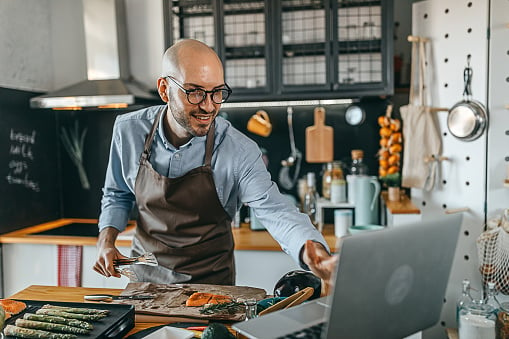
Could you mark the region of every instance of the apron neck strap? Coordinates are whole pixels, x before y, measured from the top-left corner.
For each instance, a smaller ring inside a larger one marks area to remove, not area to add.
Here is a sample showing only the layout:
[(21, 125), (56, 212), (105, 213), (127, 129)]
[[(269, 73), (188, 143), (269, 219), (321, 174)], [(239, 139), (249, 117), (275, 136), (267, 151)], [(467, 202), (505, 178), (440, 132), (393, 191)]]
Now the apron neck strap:
[[(145, 140), (144, 149), (140, 160), (147, 160), (150, 158), (151, 152), (152, 143), (160, 120), (161, 115), (167, 110), (167, 106), (165, 109), (161, 109), (157, 115), (152, 126), (150, 133), (146, 136)], [(215, 134), (215, 120), (211, 125), (211, 126), (207, 134), (206, 145), (206, 149), (204, 162), (205, 166), (210, 166), (212, 157), (214, 144)]]
[(211, 125), (207, 134), (206, 144), (205, 161), (205, 166), (210, 166), (213, 152), (215, 136), (215, 120), (214, 120)]
[(147, 135), (145, 139), (144, 150), (141, 156), (141, 160), (146, 160), (150, 158), (151, 152), (152, 141), (153, 141), (157, 128), (159, 125), (160, 120), (161, 116), (167, 109), (167, 107), (164, 107), (166, 108), (160, 110), (157, 115), (153, 123), (151, 130)]

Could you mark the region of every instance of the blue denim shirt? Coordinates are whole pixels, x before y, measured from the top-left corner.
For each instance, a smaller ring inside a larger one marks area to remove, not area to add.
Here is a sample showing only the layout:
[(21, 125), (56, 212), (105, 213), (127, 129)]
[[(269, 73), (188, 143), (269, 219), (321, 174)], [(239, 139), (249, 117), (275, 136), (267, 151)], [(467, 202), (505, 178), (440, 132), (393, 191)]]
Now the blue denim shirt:
[[(320, 232), (312, 225), (307, 215), (300, 213), (290, 201), (280, 193), (276, 184), (272, 181), (263, 161), (261, 152), (257, 144), (239, 131), (221, 117), (216, 117), (215, 122), (215, 141), (212, 162), (213, 175), (218, 196), (225, 210), (232, 218), (243, 203), (247, 203), (252, 208), (257, 218), (281, 246), (284, 251), (292, 256), (296, 262), (303, 266), (299, 259), (299, 253), (306, 240), (313, 240), (321, 243), (328, 247)], [(160, 110), (166, 109), (165, 105), (146, 108), (118, 116), (114, 124), (110, 155), (103, 192), (99, 222), (99, 230), (111, 226), (121, 231), (125, 229), (130, 213), (135, 203), (134, 188), (139, 165), (139, 159), (143, 150), (145, 137), (149, 132), (156, 116)], [(163, 124), (164, 114), (162, 114), (153, 142), (150, 161), (154, 169), (160, 174), (171, 178), (180, 177), (192, 169), (203, 165), (206, 137), (193, 137), (189, 142), (177, 149), (164, 137)]]

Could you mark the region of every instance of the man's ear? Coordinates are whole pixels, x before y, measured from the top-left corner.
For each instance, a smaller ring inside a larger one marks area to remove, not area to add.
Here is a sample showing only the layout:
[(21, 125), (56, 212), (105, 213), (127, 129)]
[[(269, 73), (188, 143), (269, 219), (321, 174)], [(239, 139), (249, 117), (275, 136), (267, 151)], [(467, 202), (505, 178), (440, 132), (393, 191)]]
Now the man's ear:
[(162, 77), (159, 77), (157, 81), (157, 87), (159, 95), (163, 102), (167, 103), (169, 101), (168, 92), (168, 84), (166, 79)]

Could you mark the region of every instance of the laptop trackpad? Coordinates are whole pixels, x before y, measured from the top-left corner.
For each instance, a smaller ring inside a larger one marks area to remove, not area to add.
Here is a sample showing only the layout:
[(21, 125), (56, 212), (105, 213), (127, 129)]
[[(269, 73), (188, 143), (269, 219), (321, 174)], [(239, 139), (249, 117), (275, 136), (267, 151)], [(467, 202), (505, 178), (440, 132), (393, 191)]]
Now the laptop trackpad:
[(316, 302), (311, 302), (300, 305), (299, 307), (293, 307), (286, 310), (279, 315), (286, 317), (299, 323), (303, 324), (316, 321), (318, 319), (324, 319), (325, 317), (326, 306), (324, 304)]

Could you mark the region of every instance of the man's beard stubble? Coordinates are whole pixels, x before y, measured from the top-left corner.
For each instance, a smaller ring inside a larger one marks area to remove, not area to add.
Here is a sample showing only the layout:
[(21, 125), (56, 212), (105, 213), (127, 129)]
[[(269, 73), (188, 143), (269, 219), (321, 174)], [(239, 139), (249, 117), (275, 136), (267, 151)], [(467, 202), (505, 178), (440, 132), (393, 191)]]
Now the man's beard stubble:
[(200, 131), (197, 131), (192, 125), (190, 121), (192, 119), (192, 115), (200, 114), (205, 115), (210, 115), (213, 117), (212, 124), (217, 114), (216, 109), (211, 113), (206, 112), (199, 107), (187, 113), (177, 107), (175, 104), (174, 98), (171, 96), (168, 105), (170, 111), (175, 121), (191, 135), (197, 137), (205, 136), (210, 128), (211, 124), (209, 124), (205, 129), (200, 127)]

